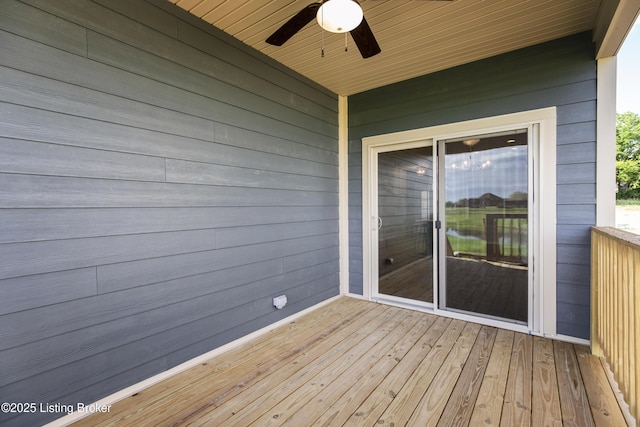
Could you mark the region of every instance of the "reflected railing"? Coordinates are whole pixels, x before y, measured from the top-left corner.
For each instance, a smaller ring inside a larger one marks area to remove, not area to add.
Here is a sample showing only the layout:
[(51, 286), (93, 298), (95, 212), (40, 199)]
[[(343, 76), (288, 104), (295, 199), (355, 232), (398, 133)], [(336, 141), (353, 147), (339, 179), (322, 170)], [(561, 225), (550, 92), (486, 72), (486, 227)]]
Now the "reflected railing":
[(520, 263), (524, 262), (526, 265), (527, 253), (528, 227), (527, 214), (517, 214), (487, 214), (485, 219), (486, 227), (486, 254), (488, 260)]
[[(528, 265), (528, 213), (486, 213), (477, 208), (476, 216), (482, 216), (482, 236), (471, 236), (461, 235), (452, 230), (447, 230), (447, 255), (459, 257), (481, 259), (489, 261), (500, 262), (522, 265)], [(451, 243), (452, 237), (455, 241)]]

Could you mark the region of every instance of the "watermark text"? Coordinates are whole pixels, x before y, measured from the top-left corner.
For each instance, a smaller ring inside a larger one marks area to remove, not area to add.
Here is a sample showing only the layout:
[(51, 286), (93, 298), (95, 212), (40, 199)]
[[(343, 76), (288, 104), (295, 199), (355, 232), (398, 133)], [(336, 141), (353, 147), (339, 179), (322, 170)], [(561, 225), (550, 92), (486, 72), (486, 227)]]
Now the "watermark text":
[(108, 413), (111, 409), (111, 405), (88, 404), (82, 403), (73, 404), (51, 403), (21, 402), (2, 402), (0, 405), (0, 412), (5, 413), (23, 414), (26, 413), (43, 413), (66, 414), (70, 414), (74, 412), (85, 413)]

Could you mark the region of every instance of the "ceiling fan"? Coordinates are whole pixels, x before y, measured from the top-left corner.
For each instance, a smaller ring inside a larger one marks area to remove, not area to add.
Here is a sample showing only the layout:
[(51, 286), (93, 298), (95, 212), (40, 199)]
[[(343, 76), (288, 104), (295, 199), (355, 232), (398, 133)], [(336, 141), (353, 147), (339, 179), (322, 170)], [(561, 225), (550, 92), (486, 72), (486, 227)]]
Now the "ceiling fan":
[[(281, 47), (283, 44), (315, 18), (316, 18), (320, 26), (329, 31), (339, 33), (351, 32), (350, 33), (363, 58), (368, 58), (382, 52), (356, 0), (324, 0), (308, 5), (290, 19), (266, 39), (267, 43)], [(341, 22), (343, 18), (347, 18), (345, 23)]]
[[(291, 18), (270, 36), (266, 39), (267, 43), (277, 46), (281, 46), (299, 31), (315, 18), (323, 29), (336, 33), (350, 33), (363, 58), (369, 58), (381, 52), (380, 47), (374, 36), (372, 31), (363, 15), (362, 10), (357, 0), (323, 0), (308, 5)], [(427, 0), (431, 1), (454, 1), (452, 0)]]

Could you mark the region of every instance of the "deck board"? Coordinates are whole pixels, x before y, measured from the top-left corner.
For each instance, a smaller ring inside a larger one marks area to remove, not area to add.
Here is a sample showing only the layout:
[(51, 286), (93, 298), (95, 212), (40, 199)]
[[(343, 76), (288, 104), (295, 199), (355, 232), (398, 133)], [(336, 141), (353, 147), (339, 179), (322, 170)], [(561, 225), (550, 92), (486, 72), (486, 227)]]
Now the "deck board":
[[(372, 370), (378, 363), (382, 364), (386, 361), (392, 361), (403, 356), (411, 345), (415, 342), (415, 338), (409, 337), (411, 329), (415, 328), (420, 316), (409, 316), (398, 320), (399, 325), (388, 324), (389, 332), (383, 337), (379, 337), (372, 333), (369, 337), (377, 343), (370, 351), (358, 357), (349, 357), (349, 362), (341, 372), (333, 369), (328, 369), (320, 385), (322, 389), (312, 395), (303, 402), (303, 406), (295, 411), (286, 421), (289, 425), (306, 425), (306, 420), (319, 418), (324, 411), (326, 405), (330, 405), (340, 401), (352, 385), (360, 382), (363, 376)], [(314, 402), (322, 403), (322, 406), (310, 404)], [(386, 369), (392, 369), (391, 362)]]
[(440, 419), (447, 403), (451, 398), (456, 399), (457, 397), (451, 395), (463, 370), (466, 361), (471, 353), (475, 341), (481, 328), (479, 324), (466, 323), (460, 336), (440, 367), (437, 374), (430, 383), (429, 387), (408, 421), (408, 425), (416, 425), (433, 426), (437, 424)]
[(608, 393), (610, 386), (606, 373), (598, 365), (602, 364), (601, 360), (590, 354), (586, 347), (576, 346), (575, 350), (582, 378), (585, 385), (585, 389), (596, 425), (625, 425), (625, 420), (621, 412), (617, 410), (618, 406), (618, 402), (615, 395)]
[(564, 425), (586, 427), (595, 425), (578, 365), (577, 359), (572, 345), (564, 342), (554, 342), (553, 345), (556, 359), (560, 401), (562, 410), (562, 416)]
[[(460, 331), (460, 323), (456, 322), (451, 328), (452, 319), (440, 318), (435, 321), (433, 326), (399, 364), (393, 372), (393, 375), (388, 375), (385, 379), (360, 405), (350, 416), (343, 425), (362, 426), (375, 424), (391, 403), (407, 399), (409, 389), (417, 387), (414, 384), (424, 377), (424, 373), (432, 366), (436, 360), (443, 360), (447, 350), (442, 348), (454, 342)], [(400, 390), (404, 390), (401, 397), (397, 397)]]
[[(311, 405), (299, 419), (305, 420), (316, 419), (315, 425), (324, 425), (329, 426), (343, 423), (355, 412), (358, 407), (387, 377), (388, 373), (398, 366), (408, 356), (412, 359), (411, 351), (419, 346), (419, 340), (424, 339), (426, 333), (433, 325), (437, 318), (433, 316), (421, 316), (414, 327), (410, 329), (404, 339), (399, 340), (392, 350), (378, 358), (375, 364), (369, 367), (357, 378), (352, 377), (353, 381), (346, 381), (343, 377), (346, 386), (343, 394), (339, 396), (329, 388), (324, 390), (325, 394), (332, 396), (330, 407)], [(329, 398), (319, 396), (325, 403), (329, 402)], [(317, 417), (310, 413), (311, 409), (318, 414)]]
[(344, 297), (289, 323), (114, 404), (109, 413), (98, 413), (76, 422), (77, 426), (139, 426), (214, 425), (218, 426), (313, 425), (326, 426), (421, 425), (522, 425), (595, 426), (624, 425), (624, 418), (602, 364), (584, 347), (390, 306)]
[(464, 367), (440, 419), (440, 424), (444, 426), (463, 425), (469, 425), (489, 360), (497, 333), (497, 328), (482, 327)]
[(451, 351), (460, 336), (464, 326), (464, 322), (454, 321), (453, 320), (435, 347), (425, 358), (420, 365), (402, 386), (397, 390), (389, 390), (387, 393), (390, 398), (389, 404), (379, 418), (375, 419), (370, 418), (364, 425), (384, 424), (391, 425), (396, 419), (399, 425), (404, 425), (402, 421), (407, 421), (412, 415), (416, 408), (421, 402), (427, 390), (447, 359), (447, 356)]
[(512, 426), (525, 426), (532, 425), (531, 420), (532, 407), (531, 402), (532, 378), (532, 337), (524, 334), (516, 334), (514, 338), (511, 361), (509, 369), (507, 384), (505, 391), (503, 408), (500, 425), (505, 427)]
[(494, 344), (478, 397), (475, 403), (470, 425), (498, 425), (501, 417), (512, 351), (515, 332), (501, 329), (497, 331), (496, 338)]
[[(282, 398), (298, 390), (310, 380), (328, 369), (337, 369), (342, 356), (370, 349), (373, 339), (371, 334), (382, 331), (386, 323), (391, 321), (399, 315), (386, 307), (377, 307), (348, 327), (342, 329), (341, 333), (333, 334), (301, 354), (285, 366), (280, 362), (272, 375), (264, 376), (259, 383), (251, 387), (246, 388), (238, 397), (219, 407), (213, 407), (194, 421), (194, 425), (210, 425), (210, 420), (215, 420), (217, 425), (248, 425), (279, 403)], [(282, 361), (283, 358), (276, 354), (265, 354), (264, 357)], [(297, 337), (303, 341), (305, 337)]]
[(532, 419), (533, 425), (556, 426), (562, 426), (562, 419), (558, 387), (555, 362), (553, 354), (553, 343), (549, 340), (538, 337), (534, 337), (533, 364), (533, 383), (532, 406)]
[[(383, 324), (373, 330), (368, 332), (362, 341), (347, 351), (317, 374), (291, 392), (288, 396), (251, 424), (257, 426), (278, 425), (285, 423), (313, 399), (317, 397), (328, 386), (337, 394), (342, 395), (344, 391), (344, 385), (353, 382), (352, 375), (357, 378), (363, 367), (369, 365), (361, 359), (372, 357), (376, 358), (388, 351), (398, 338), (394, 332), (401, 336), (406, 332), (408, 328), (414, 325), (407, 313), (398, 313), (385, 320)], [(276, 392), (274, 396), (275, 400), (280, 399), (285, 393)], [(234, 422), (233, 425), (241, 426), (247, 424)], [(319, 398), (315, 403), (322, 403)]]

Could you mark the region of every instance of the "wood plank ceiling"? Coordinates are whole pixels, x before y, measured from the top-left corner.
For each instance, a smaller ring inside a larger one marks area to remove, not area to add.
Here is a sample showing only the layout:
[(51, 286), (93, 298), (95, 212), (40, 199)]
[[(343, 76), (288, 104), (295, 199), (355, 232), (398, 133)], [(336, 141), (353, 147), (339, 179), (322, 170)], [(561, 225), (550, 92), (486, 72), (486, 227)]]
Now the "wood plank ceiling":
[[(281, 47), (269, 45), (264, 40), (289, 19), (314, 0), (168, 0), (334, 92), (346, 96), (407, 79), (445, 69), (580, 32), (593, 29), (601, 0), (458, 0), (450, 1), (428, 0), (358, 0), (382, 50), (380, 54), (364, 60), (351, 38), (347, 37), (348, 51), (344, 51), (345, 35), (323, 32), (314, 20)], [(324, 38), (325, 56), (320, 56)]]

